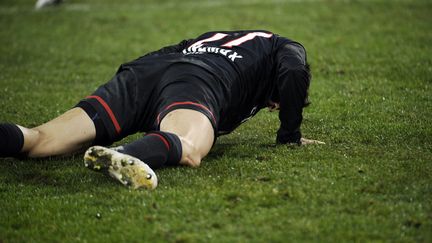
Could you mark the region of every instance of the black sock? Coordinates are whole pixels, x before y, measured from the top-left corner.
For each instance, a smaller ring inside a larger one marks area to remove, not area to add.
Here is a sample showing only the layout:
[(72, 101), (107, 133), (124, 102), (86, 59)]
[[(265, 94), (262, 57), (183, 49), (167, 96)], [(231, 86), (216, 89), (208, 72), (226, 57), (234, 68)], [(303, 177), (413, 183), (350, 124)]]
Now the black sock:
[(13, 157), (19, 155), (22, 148), (24, 144), (24, 137), (22, 132), (18, 127), (17, 125), (8, 123), (1, 123), (0, 126), (0, 157)]
[(150, 166), (152, 169), (159, 168), (165, 165), (178, 165), (180, 161), (182, 154), (182, 149), (181, 142), (177, 135), (171, 133), (165, 132), (157, 131), (155, 132), (151, 132), (145, 135), (144, 137), (129, 144), (124, 145), (120, 152), (133, 156), (139, 159)]

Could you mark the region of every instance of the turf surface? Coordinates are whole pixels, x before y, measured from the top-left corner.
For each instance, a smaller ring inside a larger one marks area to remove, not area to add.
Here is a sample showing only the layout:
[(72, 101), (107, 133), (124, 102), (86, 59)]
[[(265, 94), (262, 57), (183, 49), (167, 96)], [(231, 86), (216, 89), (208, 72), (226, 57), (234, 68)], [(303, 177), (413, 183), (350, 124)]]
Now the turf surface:
[[(312, 105), (305, 110), (304, 136), (325, 141), (325, 146), (296, 147), (274, 146), (274, 134), (278, 124), (277, 114), (264, 111), (230, 135), (221, 137), (200, 168), (169, 168), (157, 171), (161, 185), (154, 191), (131, 191), (104, 176), (85, 169), (80, 154), (73, 157), (36, 160), (0, 159), (0, 242), (121, 242), (125, 241), (146, 242), (236, 242), (361, 241), (432, 242), (432, 49), (432, 5), (431, 1), (385, 0), (345, 1), (339, 0), (282, 1), (228, 0), (202, 1), (159, 1), (71, 0), (57, 8), (33, 11), (33, 2), (25, 0), (1, 0), (0, 8), (0, 121), (9, 121), (31, 127), (46, 121), (64, 112), (112, 76), (119, 64), (133, 59), (147, 52), (209, 30), (267, 29), (299, 41), (306, 46), (313, 69), (313, 81), (311, 91)], [(131, 141), (136, 135), (122, 141)]]

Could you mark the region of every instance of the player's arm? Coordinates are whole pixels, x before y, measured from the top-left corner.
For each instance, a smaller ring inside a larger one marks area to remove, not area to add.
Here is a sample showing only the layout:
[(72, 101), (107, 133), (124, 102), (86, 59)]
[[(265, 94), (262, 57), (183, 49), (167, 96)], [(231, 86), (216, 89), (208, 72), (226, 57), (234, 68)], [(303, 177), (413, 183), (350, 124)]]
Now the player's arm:
[(299, 44), (295, 43), (290, 43), (281, 48), (277, 55), (278, 63), (278, 72), (279, 74), (277, 82), (280, 98), (280, 107), (279, 118), (281, 122), (281, 125), (277, 133), (277, 143), (286, 144), (305, 144), (322, 143), (318, 141), (302, 138), (300, 127), (303, 119), (303, 109), (307, 104), (307, 94), (310, 82), (310, 76), (308, 64), (306, 62), (306, 54), (303, 47)]
[(193, 39), (188, 39), (190, 40), (184, 40), (177, 44), (164, 47), (159, 50), (146, 54), (145, 56), (157, 56), (165, 54), (174, 53), (178, 53), (180, 52), (189, 45), (192, 40)]

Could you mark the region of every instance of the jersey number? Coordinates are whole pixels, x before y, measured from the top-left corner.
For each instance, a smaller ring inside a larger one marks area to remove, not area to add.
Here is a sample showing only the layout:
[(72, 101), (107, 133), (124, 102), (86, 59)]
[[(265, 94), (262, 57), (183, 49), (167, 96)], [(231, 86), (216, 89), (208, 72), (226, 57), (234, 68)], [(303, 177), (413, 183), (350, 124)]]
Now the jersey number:
[[(252, 32), (236, 39), (230, 41), (220, 46), (230, 48), (234, 46), (238, 46), (245, 42), (246, 42), (255, 38), (256, 37), (260, 37), (269, 38), (273, 36), (274, 35), (270, 33), (260, 32)], [(191, 46), (199, 46), (203, 43), (207, 42), (211, 42), (220, 40), (228, 36), (228, 34), (220, 33), (216, 33), (211, 37), (198, 41)]]

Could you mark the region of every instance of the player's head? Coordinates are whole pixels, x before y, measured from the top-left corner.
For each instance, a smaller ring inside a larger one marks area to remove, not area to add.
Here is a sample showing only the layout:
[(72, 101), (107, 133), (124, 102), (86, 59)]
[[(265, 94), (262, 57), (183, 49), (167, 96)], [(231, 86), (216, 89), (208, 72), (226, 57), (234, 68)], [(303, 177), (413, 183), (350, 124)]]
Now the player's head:
[(272, 101), (273, 100), (269, 100), (268, 104), (267, 106), (270, 112), (276, 111), (280, 110), (280, 103)]

